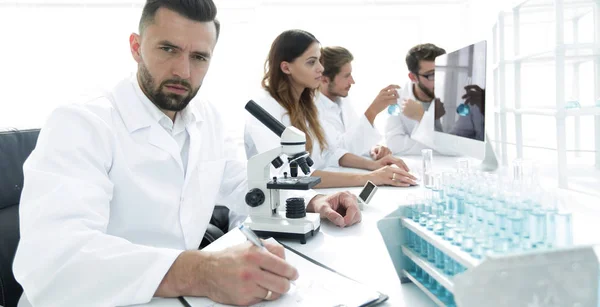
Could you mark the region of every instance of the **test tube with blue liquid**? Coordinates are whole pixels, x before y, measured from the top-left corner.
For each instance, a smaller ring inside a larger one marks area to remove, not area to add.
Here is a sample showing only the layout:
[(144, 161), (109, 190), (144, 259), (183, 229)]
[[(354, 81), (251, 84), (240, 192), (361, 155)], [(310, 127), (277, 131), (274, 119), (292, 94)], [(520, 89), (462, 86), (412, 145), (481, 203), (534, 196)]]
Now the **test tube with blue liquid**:
[(444, 255), (444, 273), (449, 276), (454, 276), (455, 274), (455, 270), (454, 272), (455, 266), (454, 262), (455, 263), (454, 259), (447, 255)]
[(529, 225), (530, 233), (531, 247), (536, 249), (545, 247), (546, 241), (546, 233), (547, 229), (546, 224), (546, 214), (545, 210), (541, 207), (534, 207), (531, 211), (529, 218)]

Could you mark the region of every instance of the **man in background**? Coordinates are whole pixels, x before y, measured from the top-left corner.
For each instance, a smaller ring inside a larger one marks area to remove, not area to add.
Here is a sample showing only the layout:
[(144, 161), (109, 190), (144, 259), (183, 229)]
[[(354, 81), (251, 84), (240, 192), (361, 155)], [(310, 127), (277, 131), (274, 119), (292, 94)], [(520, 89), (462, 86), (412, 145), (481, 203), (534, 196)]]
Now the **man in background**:
[(324, 68), (321, 84), (320, 91), (316, 99), (320, 120), (330, 144), (336, 144), (341, 156), (347, 153), (362, 156), (370, 155), (373, 160), (378, 160), (392, 153), (388, 147), (378, 144), (382, 139), (382, 135), (374, 126), (375, 117), (392, 104), (396, 104), (398, 96), (397, 91), (400, 87), (396, 85), (390, 85), (381, 90), (375, 99), (363, 114), (357, 114), (351, 103), (346, 98), (351, 87), (355, 82), (352, 75), (352, 62), (354, 58), (350, 51), (343, 47), (336, 46), (322, 48), (320, 61)]
[(440, 118), (445, 114), (443, 104), (435, 98), (434, 90), (435, 80), (435, 58), (440, 55), (445, 54), (445, 50), (433, 44), (428, 43), (414, 46), (408, 52), (405, 59), (409, 71), (408, 76), (410, 80), (404, 87), (400, 95), (400, 99), (404, 101), (403, 104), (402, 113), (396, 116), (389, 116), (386, 123), (385, 132), (386, 144), (394, 154), (420, 154), (421, 150), (427, 148), (431, 147), (413, 138), (413, 134), (418, 128), (425, 114), (430, 108), (432, 102), (435, 99), (436, 107), (434, 116), (436, 129), (441, 130)]

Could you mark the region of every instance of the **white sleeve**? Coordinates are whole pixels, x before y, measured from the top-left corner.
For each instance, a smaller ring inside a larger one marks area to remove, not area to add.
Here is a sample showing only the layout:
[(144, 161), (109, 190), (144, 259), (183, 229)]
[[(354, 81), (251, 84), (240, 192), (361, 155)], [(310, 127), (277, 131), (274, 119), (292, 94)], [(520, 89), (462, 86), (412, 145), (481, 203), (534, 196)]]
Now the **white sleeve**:
[[(349, 152), (348, 150), (344, 148), (331, 137), (334, 137), (330, 134), (326, 133), (325, 136), (328, 147), (328, 149), (316, 154), (320, 156), (311, 155), (315, 163), (314, 168), (315, 170), (319, 169), (320, 170), (326, 169), (328, 167), (339, 167), (339, 161), (345, 154)], [(332, 129), (327, 127), (328, 123), (323, 123), (323, 130), (327, 132), (328, 131), (333, 131)]]
[(395, 155), (401, 155), (420, 154), (420, 151), (426, 147), (422, 144), (414, 140), (411, 136), (412, 132), (418, 129), (421, 125), (417, 124), (413, 130), (409, 131), (404, 122), (410, 120), (402, 114), (395, 116), (390, 116), (387, 118), (385, 134), (386, 144)]
[(345, 132), (338, 135), (333, 138), (339, 146), (358, 156), (369, 156), (371, 148), (378, 144), (382, 139), (382, 135), (368, 120), (364, 114), (357, 115), (354, 109), (352, 108), (349, 102), (344, 108), (343, 113), (344, 111), (349, 122), (344, 123), (346, 127), (350, 127)]
[(24, 165), (25, 182), (20, 205), (20, 226), (21, 236), (14, 262), (14, 274), (33, 306), (114, 306), (146, 303), (150, 301), (167, 271), (182, 251), (134, 244), (122, 238), (107, 234), (110, 212), (110, 202), (113, 196), (113, 185), (108, 175), (112, 163), (113, 137), (109, 126), (97, 116), (88, 111), (73, 106), (59, 109), (52, 114), (41, 132), (36, 148)]

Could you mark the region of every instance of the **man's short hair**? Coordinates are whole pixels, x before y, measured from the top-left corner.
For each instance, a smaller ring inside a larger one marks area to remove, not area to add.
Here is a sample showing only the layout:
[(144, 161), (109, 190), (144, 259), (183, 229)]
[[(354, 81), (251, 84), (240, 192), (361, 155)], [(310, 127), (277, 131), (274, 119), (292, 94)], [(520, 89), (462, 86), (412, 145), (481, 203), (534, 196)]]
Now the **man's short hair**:
[(217, 39), (219, 37), (220, 27), (220, 23), (216, 18), (217, 10), (216, 6), (212, 0), (147, 0), (143, 8), (139, 24), (139, 31), (141, 35), (147, 26), (154, 22), (154, 18), (159, 8), (163, 7), (175, 12), (191, 20), (202, 22), (208, 22), (213, 21), (216, 28)]
[(321, 56), (320, 61), (324, 68), (323, 75), (333, 81), (335, 77), (340, 71), (342, 67), (346, 64), (351, 62), (354, 58), (350, 51), (345, 48), (338, 46), (332, 47), (325, 47), (321, 49)]
[(434, 61), (437, 56), (445, 54), (446, 52), (445, 50), (433, 44), (429, 43), (420, 44), (413, 47), (409, 50), (406, 56), (406, 64), (409, 71), (415, 74), (419, 72), (420, 68), (420, 61)]

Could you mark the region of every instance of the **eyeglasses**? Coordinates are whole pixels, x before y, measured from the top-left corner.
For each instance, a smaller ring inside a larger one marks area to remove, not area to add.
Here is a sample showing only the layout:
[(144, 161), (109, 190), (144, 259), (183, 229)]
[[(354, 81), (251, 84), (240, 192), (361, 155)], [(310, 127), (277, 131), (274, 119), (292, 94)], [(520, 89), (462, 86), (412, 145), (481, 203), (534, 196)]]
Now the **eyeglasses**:
[(435, 81), (435, 74), (433, 71), (432, 73), (426, 74), (422, 74), (416, 73), (417, 75), (425, 78), (430, 81)]

